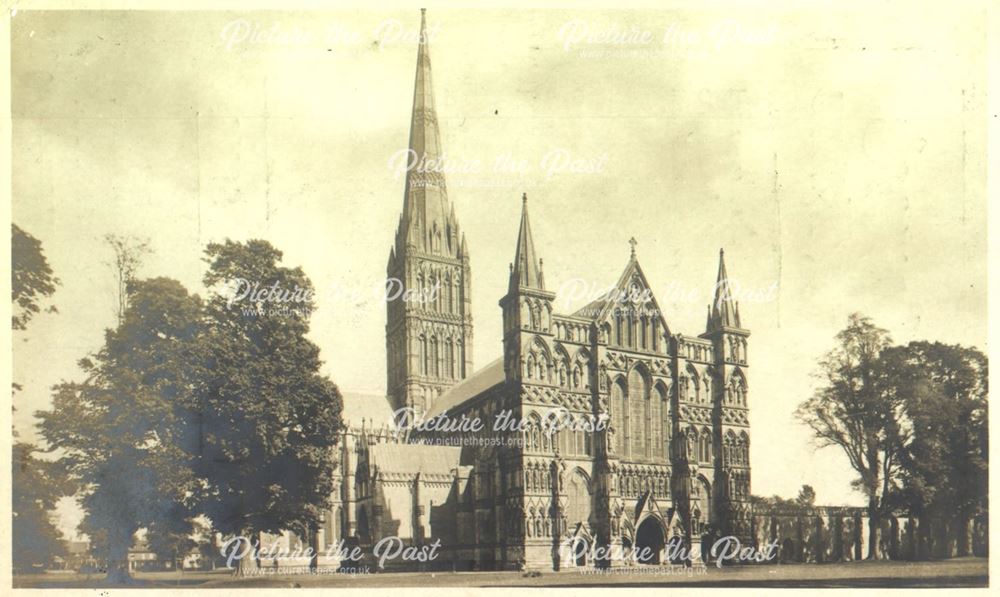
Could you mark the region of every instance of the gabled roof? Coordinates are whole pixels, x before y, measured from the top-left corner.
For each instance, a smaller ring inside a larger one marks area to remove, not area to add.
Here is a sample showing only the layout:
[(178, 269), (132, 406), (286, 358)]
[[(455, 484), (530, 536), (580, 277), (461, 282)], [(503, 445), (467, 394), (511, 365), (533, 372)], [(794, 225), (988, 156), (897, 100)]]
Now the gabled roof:
[(433, 405), (426, 415), (426, 420), (450, 410), (478, 396), (488, 390), (505, 381), (505, 375), (502, 357), (495, 360), (451, 388), (435, 400)]
[(637, 276), (645, 289), (650, 289), (650, 298), (652, 306), (658, 314), (669, 336), (669, 327), (652, 291), (647, 279), (634, 253), (614, 288), (614, 292), (607, 293), (576, 311), (572, 316), (587, 319), (599, 323), (605, 321), (610, 315), (616, 304), (619, 304), (618, 297), (625, 296), (629, 282)]

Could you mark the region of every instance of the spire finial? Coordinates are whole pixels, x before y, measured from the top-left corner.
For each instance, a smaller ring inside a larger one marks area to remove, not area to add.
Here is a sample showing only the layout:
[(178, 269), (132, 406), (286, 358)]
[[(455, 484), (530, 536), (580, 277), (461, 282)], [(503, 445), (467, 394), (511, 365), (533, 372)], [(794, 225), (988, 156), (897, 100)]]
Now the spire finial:
[(636, 257), (636, 246), (638, 241), (633, 237), (627, 242), (629, 242), (631, 249), (631, 257), (634, 258)]
[(522, 195), (522, 203), (525, 204), (527, 203), (527, 195), (525, 191)]

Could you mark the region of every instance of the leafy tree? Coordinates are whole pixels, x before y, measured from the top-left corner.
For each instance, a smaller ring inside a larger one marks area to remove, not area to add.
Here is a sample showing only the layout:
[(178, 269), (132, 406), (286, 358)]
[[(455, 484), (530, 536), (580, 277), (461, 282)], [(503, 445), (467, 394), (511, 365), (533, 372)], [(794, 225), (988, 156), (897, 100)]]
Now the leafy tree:
[[(939, 531), (937, 542), (940, 555), (951, 555), (950, 543), (954, 539), (958, 555), (969, 555), (970, 519), (987, 510), (988, 460), (988, 362), (985, 355), (973, 348), (926, 342), (913, 342), (903, 347), (896, 347), (888, 351), (900, 387), (905, 389), (904, 410), (907, 424), (912, 428), (912, 438), (903, 453), (901, 504), (921, 519), (921, 541), (926, 555), (926, 544), (933, 540), (926, 533), (934, 520)], [(943, 522), (950, 522), (953, 532), (949, 538)]]
[(66, 547), (61, 533), (51, 521), (49, 515), (55, 507), (57, 499), (65, 493), (57, 464), (35, 457), (36, 447), (24, 442), (16, 442), (13, 447), (12, 480), (12, 537), (13, 569), (17, 572), (29, 572), (49, 565), (54, 556), (65, 556)]
[(109, 562), (108, 581), (128, 582), (127, 554), (137, 530), (188, 519), (198, 487), (190, 455), (197, 450), (198, 430), (193, 408), (199, 376), (197, 340), (202, 310), (201, 301), (173, 280), (159, 278), (135, 283), (123, 323), (115, 330), (107, 330), (104, 347), (94, 356), (79, 362), (87, 377), (84, 383), (62, 383), (55, 388), (53, 411), (39, 413), (41, 431), (51, 448), (63, 451), (62, 464), (77, 486), (86, 515), (83, 524), (98, 554)]
[(815, 505), (816, 495), (815, 490), (809, 485), (804, 484), (800, 490), (795, 500), (797, 504), (804, 508), (811, 508)]
[[(333, 449), (339, 428), (342, 399), (336, 386), (320, 373), (319, 348), (306, 338), (312, 304), (310, 282), (301, 269), (280, 266), (282, 254), (265, 241), (253, 240), (243, 243), (228, 241), (206, 247), (206, 262), (210, 265), (203, 282), (210, 289), (230, 288), (237, 279), (273, 290), (271, 299), (298, 290), (307, 299), (293, 303), (273, 301), (264, 296), (248, 305), (259, 309), (249, 314), (243, 305), (231, 304), (232, 295), (220, 290), (207, 302), (207, 322), (203, 339), (208, 360), (204, 368), (208, 377), (201, 403), (202, 450), (197, 474), (207, 483), (203, 508), (220, 533), (251, 538), (262, 532), (277, 532), (283, 529), (316, 529), (329, 503), (334, 473)], [(292, 306), (290, 311), (276, 314), (271, 310)], [(250, 565), (248, 560), (241, 560), (241, 571)]]
[(900, 426), (901, 397), (893, 377), (886, 369), (880, 358), (891, 342), (888, 332), (876, 326), (869, 318), (856, 313), (850, 316), (847, 327), (836, 335), (837, 345), (820, 362), (822, 384), (813, 396), (799, 406), (795, 415), (813, 430), (819, 447), (836, 446), (842, 449), (858, 476), (851, 484), (864, 493), (868, 501), (867, 511), (869, 520), (868, 560), (882, 557), (880, 546), (880, 523), (892, 505), (889, 499), (898, 480), (905, 435)]
[[(12, 318), (12, 326), (14, 330), (24, 330), (32, 317), (39, 312), (42, 299), (49, 297), (54, 293), (59, 281), (54, 275), (43, 252), (41, 242), (13, 223), (11, 252), (12, 264), (11, 276), (12, 286), (12, 300), (14, 311)], [(48, 310), (55, 312), (55, 307), (51, 306)]]

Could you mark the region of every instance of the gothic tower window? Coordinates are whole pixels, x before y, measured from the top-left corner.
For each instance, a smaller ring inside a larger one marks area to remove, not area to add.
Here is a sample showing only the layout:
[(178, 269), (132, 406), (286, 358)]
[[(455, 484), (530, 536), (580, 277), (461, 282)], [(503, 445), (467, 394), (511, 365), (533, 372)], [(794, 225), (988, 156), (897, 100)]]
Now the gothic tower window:
[(699, 457), (700, 462), (709, 463), (712, 461), (711, 446), (711, 434), (707, 428), (703, 428), (701, 433), (699, 451), (700, 452)]

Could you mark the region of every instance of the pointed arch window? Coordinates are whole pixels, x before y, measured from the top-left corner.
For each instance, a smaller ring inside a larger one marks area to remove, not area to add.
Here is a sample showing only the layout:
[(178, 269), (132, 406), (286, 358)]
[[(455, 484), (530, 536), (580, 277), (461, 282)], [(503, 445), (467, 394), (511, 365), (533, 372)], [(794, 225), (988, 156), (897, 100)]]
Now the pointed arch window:
[(635, 423), (631, 426), (629, 452), (634, 457), (645, 457), (647, 445), (649, 392), (648, 383), (642, 372), (638, 368), (634, 368), (628, 374), (628, 390), (627, 395), (630, 407), (630, 420)]

